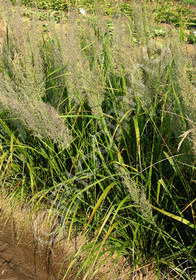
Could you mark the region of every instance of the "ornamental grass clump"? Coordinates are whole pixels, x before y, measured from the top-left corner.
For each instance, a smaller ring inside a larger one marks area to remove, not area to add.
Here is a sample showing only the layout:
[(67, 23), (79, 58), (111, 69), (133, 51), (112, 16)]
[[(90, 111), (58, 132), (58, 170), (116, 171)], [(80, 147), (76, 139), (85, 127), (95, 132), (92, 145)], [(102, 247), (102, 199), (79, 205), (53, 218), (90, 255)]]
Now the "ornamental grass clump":
[[(67, 17), (67, 23), (62, 22), (56, 25), (51, 17), (47, 30), (43, 30), (35, 17), (29, 26), (24, 24), (20, 15), (7, 8), (7, 32), (1, 54), (0, 93), (1, 115), (0, 122), (4, 130), (0, 136), (2, 178), (4, 187), (9, 186), (9, 192), (23, 200), (26, 195), (34, 210), (43, 202), (59, 220), (59, 234), (43, 233), (44, 241), (39, 236), (39, 242), (46, 244), (48, 235), (51, 244), (57, 241), (56, 236), (64, 236), (65, 224), (69, 240), (73, 231), (80, 231), (88, 241), (78, 247), (64, 277), (65, 280), (74, 265), (80, 258), (80, 266), (76, 279), (84, 272), (84, 279), (98, 277), (109, 256), (115, 256), (115, 263), (122, 254), (131, 266), (125, 277), (134, 277), (142, 267), (153, 267), (159, 279), (163, 279), (168, 276), (189, 279), (194, 276), (193, 268), (196, 262), (195, 245), (195, 163), (194, 158), (195, 146), (195, 109), (194, 66), (186, 58), (181, 49), (177, 33), (166, 32), (163, 42), (153, 37), (154, 23), (151, 12), (145, 2), (134, 3), (131, 17), (120, 12), (115, 14), (115, 18), (109, 18), (101, 13), (80, 15), (77, 10), (70, 11)], [(113, 266), (107, 275), (108, 279), (115, 279), (120, 271), (112, 274)]]

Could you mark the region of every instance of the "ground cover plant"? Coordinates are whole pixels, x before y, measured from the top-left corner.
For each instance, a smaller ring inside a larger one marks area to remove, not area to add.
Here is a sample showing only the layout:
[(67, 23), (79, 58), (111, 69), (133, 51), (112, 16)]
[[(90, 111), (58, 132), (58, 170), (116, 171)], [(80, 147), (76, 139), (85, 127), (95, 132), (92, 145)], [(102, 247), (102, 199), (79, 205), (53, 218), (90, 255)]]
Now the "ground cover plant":
[[(44, 219), (51, 232), (36, 237), (44, 244), (55, 242), (62, 238), (65, 230), (70, 234), (76, 230), (83, 233), (88, 242), (82, 245), (75, 254), (63, 279), (67, 279), (67, 275), (80, 256), (80, 265), (76, 279), (83, 273), (83, 279), (92, 279), (110, 255), (116, 255), (116, 262), (121, 254), (131, 266), (127, 279), (135, 276), (136, 271), (147, 268), (146, 276), (152, 267), (158, 279), (192, 279), (196, 278), (195, 203), (196, 182), (195, 167), (196, 145), (196, 64), (183, 50), (182, 29), (165, 30), (164, 38), (161, 42), (154, 36), (155, 24), (151, 6), (148, 1), (132, 2), (130, 13), (123, 13), (122, 6), (115, 5), (115, 17), (109, 17), (97, 6), (87, 13), (79, 6), (72, 9), (57, 28), (51, 13), (47, 29), (43, 29), (35, 13), (28, 25), (23, 20), (20, 7), (11, 5), (10, 1), (1, 1), (1, 12), (6, 22), (6, 30), (0, 56), (0, 167), (1, 189), (3, 193), (21, 202), (32, 205), (32, 213), (36, 211), (42, 203), (48, 208), (39, 215), (50, 215)], [(112, 279), (110, 274), (99, 277)], [(52, 1), (43, 1), (48, 4)]]

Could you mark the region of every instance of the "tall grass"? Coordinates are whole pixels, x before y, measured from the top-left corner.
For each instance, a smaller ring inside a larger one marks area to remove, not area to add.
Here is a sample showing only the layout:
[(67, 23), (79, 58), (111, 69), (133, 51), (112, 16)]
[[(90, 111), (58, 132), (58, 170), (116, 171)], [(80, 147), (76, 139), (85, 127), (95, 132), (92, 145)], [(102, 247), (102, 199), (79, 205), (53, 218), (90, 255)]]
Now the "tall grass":
[[(74, 264), (81, 258), (77, 277), (84, 272), (84, 279), (92, 279), (110, 255), (116, 255), (115, 263), (122, 254), (132, 267), (129, 273), (133, 277), (138, 268), (154, 266), (158, 279), (167, 279), (168, 275), (182, 279), (194, 279), (196, 262), (195, 245), (195, 164), (196, 147), (195, 130), (196, 121), (195, 100), (196, 96), (195, 85), (189, 80), (188, 69), (194, 76), (194, 67), (184, 54), (177, 32), (168, 32), (162, 45), (152, 38), (153, 25), (151, 12), (147, 8), (146, 2), (133, 5), (133, 16), (129, 17), (120, 12), (116, 18), (109, 20), (100, 12), (84, 17), (76, 11), (69, 13), (67, 25), (62, 24), (57, 30), (52, 18), (47, 32), (43, 32), (35, 16), (30, 27), (25, 26), (16, 7), (14, 13), (9, 2), (1, 1), (4, 8), (7, 27), (3, 47), (1, 51), (0, 96), (1, 116), (0, 123), (1, 129), (0, 140), (1, 154), (0, 159), (1, 185), (4, 192), (32, 204), (34, 211), (43, 201), (53, 213), (57, 213), (61, 219), (58, 229), (58, 238), (63, 237), (63, 229), (68, 225), (69, 238), (72, 231), (77, 230), (83, 233), (88, 242), (82, 245), (75, 254), (63, 279), (65, 279)], [(109, 279), (116, 276), (109, 274), (103, 276)], [(51, 234), (48, 239), (55, 237)]]

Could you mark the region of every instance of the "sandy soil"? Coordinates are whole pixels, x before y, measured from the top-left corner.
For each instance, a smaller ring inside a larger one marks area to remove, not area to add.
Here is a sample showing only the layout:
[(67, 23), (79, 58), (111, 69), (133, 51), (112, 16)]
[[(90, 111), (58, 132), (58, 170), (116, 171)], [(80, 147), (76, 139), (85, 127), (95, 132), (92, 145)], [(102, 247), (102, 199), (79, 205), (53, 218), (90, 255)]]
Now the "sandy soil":
[[(30, 210), (29, 208), (21, 208), (19, 205), (15, 206), (3, 197), (1, 197), (0, 200), (0, 279), (15, 280), (56, 280), (61, 265), (67, 256), (68, 247), (66, 246), (52, 245), (47, 243), (43, 244), (38, 240), (33, 222), (35, 219), (35, 215), (28, 221)], [(63, 275), (67, 268), (70, 262), (65, 262), (62, 272), (59, 279), (63, 279)], [(67, 279), (72, 280), (78, 271), (74, 268)], [(77, 279), (83, 279), (81, 277)], [(12, 211), (14, 206), (14, 211)]]
[[(0, 226), (1, 229), (0, 234), (0, 279), (19, 280), (27, 279), (32, 280), (40, 279), (41, 280), (55, 280), (54, 269), (53, 271), (52, 265), (48, 265), (46, 262), (46, 258), (40, 253), (36, 253), (36, 245), (30, 241), (30, 243), (21, 241), (20, 244), (14, 235), (12, 225), (10, 221), (5, 225), (3, 221), (1, 221)], [(27, 237), (25, 240), (28, 241)]]

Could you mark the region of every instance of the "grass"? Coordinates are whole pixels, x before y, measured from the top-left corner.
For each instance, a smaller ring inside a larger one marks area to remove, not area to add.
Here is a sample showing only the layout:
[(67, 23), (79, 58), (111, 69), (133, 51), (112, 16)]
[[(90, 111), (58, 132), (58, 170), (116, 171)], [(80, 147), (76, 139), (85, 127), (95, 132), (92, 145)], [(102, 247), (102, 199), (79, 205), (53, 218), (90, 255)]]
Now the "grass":
[[(125, 256), (132, 268), (129, 273), (133, 278), (135, 270), (154, 265), (158, 279), (167, 279), (168, 275), (174, 278), (191, 279), (195, 277), (196, 252), (195, 231), (195, 165), (196, 145), (195, 76), (196, 70), (193, 61), (183, 53), (183, 37), (184, 25), (181, 17), (181, 29), (165, 31), (163, 44), (152, 38), (156, 24), (152, 19), (152, 11), (145, 0), (142, 4), (131, 3), (131, 9), (122, 10), (123, 4), (112, 6), (110, 2), (104, 1), (105, 13), (111, 17), (106, 17), (98, 7), (93, 6), (92, 0), (85, 3), (78, 1), (78, 6), (69, 13), (66, 25), (60, 22), (58, 30), (51, 16), (47, 30), (43, 30), (36, 15), (32, 18), (31, 27), (27, 28), (20, 14), (20, 8), (13, 10), (9, 3), (4, 1), (3, 7), (8, 24), (1, 53), (0, 94), (1, 113), (0, 117), (0, 173), (2, 192), (28, 204), (33, 204), (33, 212), (43, 203), (56, 215), (47, 221), (50, 227), (58, 212), (58, 236), (60, 240), (64, 228), (71, 234), (76, 228), (89, 240), (88, 244), (83, 244), (75, 254), (63, 279), (65, 279), (80, 256), (80, 268), (76, 277), (83, 273), (83, 279), (93, 279), (95, 274), (99, 275), (98, 267), (106, 262), (108, 255), (116, 255), (116, 262), (121, 255)], [(77, 11), (84, 3), (89, 13), (84, 17)], [(40, 5), (46, 4), (53, 8), (51, 1), (36, 1), (36, 7), (44, 9)], [(45, 239), (39, 241), (48, 242), (53, 241), (56, 231)]]

